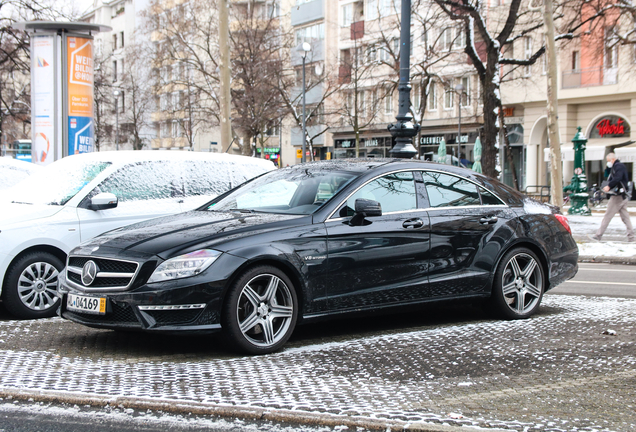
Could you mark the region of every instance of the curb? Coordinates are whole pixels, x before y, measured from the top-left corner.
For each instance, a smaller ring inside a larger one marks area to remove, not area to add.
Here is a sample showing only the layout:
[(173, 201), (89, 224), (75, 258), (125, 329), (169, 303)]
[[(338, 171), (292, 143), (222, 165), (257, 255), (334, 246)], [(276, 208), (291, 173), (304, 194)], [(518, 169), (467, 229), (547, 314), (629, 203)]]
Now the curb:
[(188, 414), (214, 416), (223, 418), (259, 421), (268, 421), (315, 426), (361, 428), (380, 431), (451, 432), (482, 431), (486, 430), (490, 432), (510, 432), (504, 430), (470, 426), (454, 426), (422, 422), (410, 422), (399, 420), (381, 419), (358, 416), (352, 416), (283, 409), (263, 408), (235, 405), (228, 405), (172, 399), (164, 399), (158, 400), (146, 397), (136, 398), (121, 396), (106, 396), (88, 393), (66, 392), (51, 390), (37, 390), (6, 387), (0, 389), (0, 398), (6, 400), (18, 400), (30, 402), (61, 403), (77, 405), (86, 405), (96, 408), (102, 408), (108, 405), (125, 409), (146, 410), (153, 410), (176, 414)]
[(636, 265), (636, 257), (624, 257), (602, 256), (579, 256), (578, 261), (580, 263), (604, 263), (615, 264), (632, 265)]

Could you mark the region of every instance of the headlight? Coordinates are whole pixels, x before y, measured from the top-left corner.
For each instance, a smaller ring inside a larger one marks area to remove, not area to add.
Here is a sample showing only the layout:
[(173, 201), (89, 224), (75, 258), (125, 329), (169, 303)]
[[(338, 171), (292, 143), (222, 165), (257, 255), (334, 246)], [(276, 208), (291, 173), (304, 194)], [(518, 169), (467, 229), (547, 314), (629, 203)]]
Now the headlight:
[(158, 282), (175, 279), (190, 277), (199, 274), (208, 268), (222, 253), (215, 250), (204, 249), (196, 251), (170, 259), (164, 262), (157, 267), (149, 279), (148, 283)]

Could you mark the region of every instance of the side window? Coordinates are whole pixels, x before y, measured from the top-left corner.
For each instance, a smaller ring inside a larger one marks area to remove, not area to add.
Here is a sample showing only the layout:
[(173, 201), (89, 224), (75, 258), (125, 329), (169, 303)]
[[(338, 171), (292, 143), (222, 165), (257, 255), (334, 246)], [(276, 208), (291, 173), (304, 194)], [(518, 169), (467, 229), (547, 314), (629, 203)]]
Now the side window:
[(412, 172), (400, 172), (387, 175), (372, 181), (357, 191), (347, 200), (346, 204), (340, 211), (340, 217), (353, 215), (355, 207), (355, 200), (359, 198), (374, 200), (381, 204), (383, 214), (392, 212), (412, 210), (417, 209), (414, 177)]
[(100, 184), (94, 192), (101, 193), (107, 192), (115, 194), (121, 202), (129, 201), (183, 197), (183, 185), (181, 179), (181, 172), (178, 164), (166, 162), (143, 162), (125, 166), (114, 173)]
[(422, 174), (429, 200), (429, 204), (431, 208), (480, 205), (481, 203), (478, 191), (476, 185), (458, 177), (442, 173), (434, 172), (423, 172)]
[(503, 202), (493, 194), (489, 191), (481, 187), (480, 186), (479, 191), (481, 196), (482, 204), (485, 205), (503, 205)]

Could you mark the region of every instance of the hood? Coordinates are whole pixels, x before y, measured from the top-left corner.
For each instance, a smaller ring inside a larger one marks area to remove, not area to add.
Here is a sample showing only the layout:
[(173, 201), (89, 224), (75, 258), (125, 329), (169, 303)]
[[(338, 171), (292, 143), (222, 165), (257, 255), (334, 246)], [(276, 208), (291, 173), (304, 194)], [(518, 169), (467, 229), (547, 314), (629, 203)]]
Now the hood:
[(121, 250), (144, 254), (152, 254), (167, 258), (172, 250), (179, 250), (202, 243), (209, 247), (219, 248), (215, 246), (225, 241), (237, 239), (254, 233), (258, 231), (265, 231), (289, 226), (287, 221), (303, 218), (307, 216), (256, 213), (221, 212), (200, 211), (192, 211), (184, 213), (158, 218), (124, 227), (105, 233), (86, 243), (82, 244), (81, 250), (93, 250), (97, 247), (102, 249)]
[(22, 223), (53, 216), (65, 207), (57, 205), (33, 204), (14, 203), (5, 201), (0, 203), (1, 210), (0, 213), (0, 230), (5, 229), (10, 225), (18, 223)]

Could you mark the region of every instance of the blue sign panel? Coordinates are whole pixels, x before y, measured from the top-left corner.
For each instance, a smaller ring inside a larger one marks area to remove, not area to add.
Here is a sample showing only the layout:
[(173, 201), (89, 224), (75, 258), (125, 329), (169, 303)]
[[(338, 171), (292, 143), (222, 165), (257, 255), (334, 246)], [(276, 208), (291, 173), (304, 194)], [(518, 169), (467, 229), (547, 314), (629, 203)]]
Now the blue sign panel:
[(68, 146), (68, 155), (93, 152), (94, 148), (94, 135), (92, 119), (89, 117), (69, 117), (68, 134), (69, 139)]

